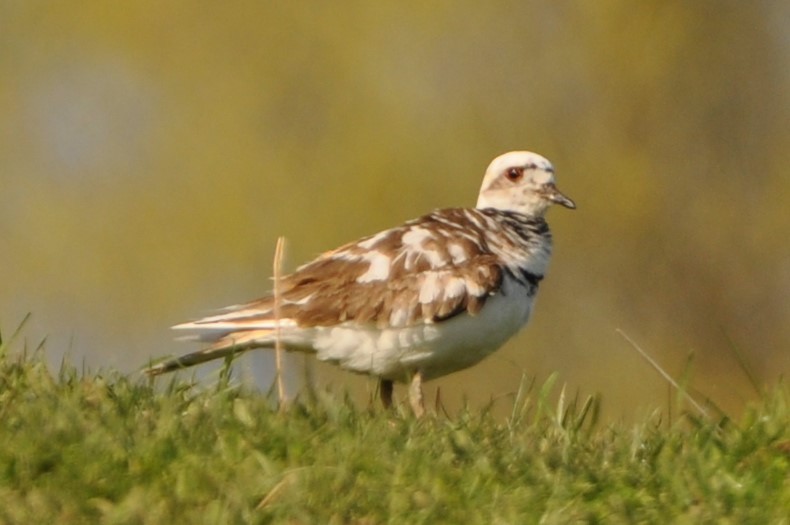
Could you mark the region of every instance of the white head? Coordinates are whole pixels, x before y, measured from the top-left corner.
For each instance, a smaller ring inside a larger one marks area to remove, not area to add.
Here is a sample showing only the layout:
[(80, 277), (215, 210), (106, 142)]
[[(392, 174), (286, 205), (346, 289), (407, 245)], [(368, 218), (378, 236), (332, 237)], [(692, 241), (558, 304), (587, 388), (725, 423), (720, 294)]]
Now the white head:
[(575, 209), (575, 203), (559, 191), (555, 185), (554, 168), (547, 159), (535, 153), (524, 151), (516, 151), (503, 154), (492, 161), (485, 174), (477, 203), (477, 208), (492, 208), (509, 211), (514, 211), (529, 216), (543, 216), (548, 208), (553, 204), (560, 204), (571, 209)]

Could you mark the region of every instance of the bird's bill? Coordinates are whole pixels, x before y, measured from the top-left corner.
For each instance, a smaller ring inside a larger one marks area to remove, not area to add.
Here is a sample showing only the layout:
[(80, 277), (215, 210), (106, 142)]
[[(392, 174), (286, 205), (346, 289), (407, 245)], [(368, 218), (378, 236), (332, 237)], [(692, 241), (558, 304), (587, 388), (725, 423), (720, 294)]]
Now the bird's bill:
[(544, 196), (554, 204), (559, 204), (567, 208), (571, 209), (575, 209), (576, 205), (573, 200), (572, 200), (559, 191), (553, 183), (547, 184), (544, 188)]

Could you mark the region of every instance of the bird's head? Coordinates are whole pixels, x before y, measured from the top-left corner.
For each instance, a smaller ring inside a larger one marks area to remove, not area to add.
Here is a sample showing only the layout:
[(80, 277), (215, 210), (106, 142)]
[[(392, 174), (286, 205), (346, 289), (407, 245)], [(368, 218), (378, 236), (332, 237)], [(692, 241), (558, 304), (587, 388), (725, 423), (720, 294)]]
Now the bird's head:
[(554, 168), (547, 159), (535, 153), (524, 151), (513, 151), (501, 155), (493, 160), (486, 171), (477, 203), (477, 208), (492, 208), (505, 211), (514, 211), (529, 216), (543, 216), (548, 208), (553, 204), (558, 204), (571, 209), (575, 209), (575, 203), (559, 191), (555, 185)]

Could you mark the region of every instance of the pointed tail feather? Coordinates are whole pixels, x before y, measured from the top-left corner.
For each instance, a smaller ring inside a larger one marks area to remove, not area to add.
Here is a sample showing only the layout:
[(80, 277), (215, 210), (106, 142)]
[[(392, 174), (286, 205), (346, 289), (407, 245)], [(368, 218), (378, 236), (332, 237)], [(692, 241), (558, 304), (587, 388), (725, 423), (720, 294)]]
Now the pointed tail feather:
[(212, 334), (217, 336), (208, 338), (213, 344), (205, 349), (161, 362), (146, 369), (145, 373), (150, 376), (158, 375), (189, 367), (209, 361), (224, 358), (230, 355), (238, 354), (254, 348), (270, 347), (275, 344), (272, 338), (273, 330), (251, 330), (239, 332)]
[(229, 347), (215, 348), (210, 348), (184, 355), (177, 358), (173, 358), (162, 362), (145, 369), (145, 373), (150, 376), (154, 376), (193, 366), (199, 364), (216, 359), (224, 358), (231, 355), (240, 353), (250, 348), (234, 346)]

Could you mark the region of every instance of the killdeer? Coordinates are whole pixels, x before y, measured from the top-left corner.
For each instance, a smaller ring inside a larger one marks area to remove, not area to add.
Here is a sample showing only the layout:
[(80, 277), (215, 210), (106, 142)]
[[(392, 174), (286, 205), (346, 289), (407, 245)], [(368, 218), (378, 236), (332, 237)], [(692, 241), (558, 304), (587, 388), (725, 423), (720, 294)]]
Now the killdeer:
[(418, 417), (425, 413), (421, 382), (470, 367), (492, 353), (528, 322), (540, 281), (545, 275), (552, 249), (552, 239), (544, 214), (555, 203), (574, 210), (576, 204), (556, 188), (553, 165), (541, 155), (519, 150), (496, 157), (487, 168), (475, 208), (445, 208), (325, 253), (279, 280), (279, 319), (275, 317), (273, 295), (225, 309), (221, 314), (174, 326), (176, 330), (192, 331), (196, 340), (209, 344), (205, 349), (158, 363), (145, 371), (153, 376), (255, 348), (274, 348), (279, 325), (280, 344), (289, 351), (314, 352), (319, 360), (332, 362), (347, 370), (376, 376), (380, 382), (379, 394), (385, 407), (392, 405), (393, 382), (409, 382), (409, 403)]

